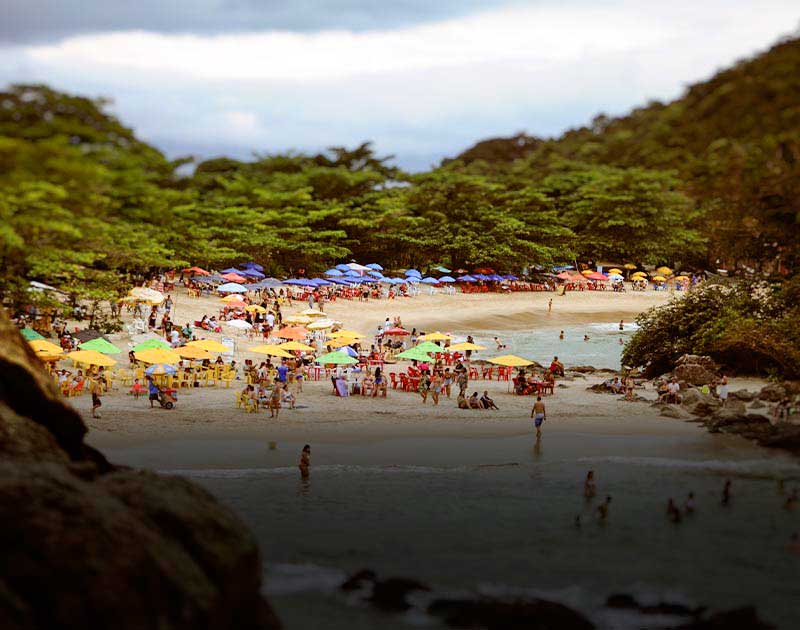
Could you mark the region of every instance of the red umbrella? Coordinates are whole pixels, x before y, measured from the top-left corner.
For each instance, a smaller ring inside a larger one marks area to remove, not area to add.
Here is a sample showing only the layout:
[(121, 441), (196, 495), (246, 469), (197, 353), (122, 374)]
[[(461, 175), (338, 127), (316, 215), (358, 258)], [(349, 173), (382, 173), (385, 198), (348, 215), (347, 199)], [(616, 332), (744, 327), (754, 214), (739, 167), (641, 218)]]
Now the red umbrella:
[(585, 282), (586, 278), (581, 274), (577, 272), (564, 271), (556, 275), (558, 279), (571, 282)]
[(396, 327), (392, 327), (385, 330), (383, 334), (386, 335), (409, 335), (410, 332), (402, 328)]
[(246, 282), (246, 278), (232, 272), (227, 274), (222, 275), (221, 277), (230, 282), (241, 283)]
[(210, 272), (196, 266), (185, 269), (182, 269), (183, 273), (192, 273), (196, 275), (200, 275), (205, 276), (210, 275)]
[(607, 276), (599, 272), (591, 272), (593, 273), (585, 274), (585, 278), (593, 280), (602, 281), (608, 280)]
[(483, 274), (485, 275), (494, 273), (494, 270), (490, 268), (478, 268), (474, 270), (474, 273)]

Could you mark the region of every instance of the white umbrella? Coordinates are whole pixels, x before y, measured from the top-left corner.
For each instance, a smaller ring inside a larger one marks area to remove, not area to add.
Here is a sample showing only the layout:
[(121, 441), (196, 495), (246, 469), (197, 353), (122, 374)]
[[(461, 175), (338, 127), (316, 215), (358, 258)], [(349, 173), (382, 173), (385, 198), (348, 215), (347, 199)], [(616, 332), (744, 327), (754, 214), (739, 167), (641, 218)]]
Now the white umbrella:
[(130, 290), (129, 297), (138, 301), (146, 302), (153, 305), (161, 303), (165, 298), (161, 292), (145, 287), (135, 287)]
[(248, 330), (252, 328), (252, 325), (244, 320), (233, 320), (225, 322), (226, 325), (230, 327), (235, 328), (242, 330)]

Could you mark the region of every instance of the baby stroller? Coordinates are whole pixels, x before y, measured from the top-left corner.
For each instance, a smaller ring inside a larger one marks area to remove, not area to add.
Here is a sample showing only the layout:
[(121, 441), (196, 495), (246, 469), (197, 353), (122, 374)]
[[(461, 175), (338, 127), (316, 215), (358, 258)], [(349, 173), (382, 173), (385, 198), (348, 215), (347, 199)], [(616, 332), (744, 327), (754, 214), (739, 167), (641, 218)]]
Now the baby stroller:
[(161, 407), (169, 410), (173, 409), (177, 401), (177, 390), (172, 388), (165, 388), (159, 390), (159, 396), (158, 400)]

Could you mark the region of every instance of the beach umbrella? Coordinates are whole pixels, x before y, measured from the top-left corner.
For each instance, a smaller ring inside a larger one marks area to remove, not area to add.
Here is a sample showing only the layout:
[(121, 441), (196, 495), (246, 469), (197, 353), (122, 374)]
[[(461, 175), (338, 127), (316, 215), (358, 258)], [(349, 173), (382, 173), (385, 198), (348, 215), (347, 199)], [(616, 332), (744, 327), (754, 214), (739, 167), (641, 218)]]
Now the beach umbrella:
[(298, 340), (306, 338), (308, 334), (308, 329), (301, 327), (287, 327), (277, 331), (276, 336), (280, 338), (287, 339)]
[(384, 278), (383, 274), (380, 271), (374, 270), (368, 272), (368, 276), (369, 275), (376, 278), (382, 279)]
[(632, 263), (626, 263), (622, 266), (627, 270), (635, 270), (637, 267), (638, 266)]
[(437, 266), (433, 268), (435, 271), (439, 271), (440, 273), (444, 273), (446, 274), (451, 272), (451, 270), (445, 267), (441, 266)]
[(453, 338), (449, 335), (436, 331), (436, 332), (423, 335), (419, 337), (419, 341), (448, 341)]
[(421, 282), (427, 284), (434, 285), (439, 283), (439, 280), (435, 278), (431, 277), (426, 277), (421, 280)]
[(353, 262), (347, 264), (348, 268), (362, 273), (368, 271), (372, 268), (367, 266), (366, 266)]
[(228, 274), (233, 273), (235, 274), (239, 272), (239, 270), (235, 268), (232, 267), (227, 269), (221, 270), (220, 274)]
[(337, 350), (320, 356), (315, 359), (315, 363), (323, 365), (328, 364), (351, 364), (358, 363), (358, 360), (351, 357), (345, 353)]
[(141, 352), (146, 350), (155, 349), (163, 349), (168, 350), (171, 348), (170, 344), (162, 339), (148, 339), (134, 346), (133, 349), (134, 353)]
[(258, 264), (253, 261), (251, 261), (241, 266), (244, 268), (254, 269), (258, 271), (263, 272), (264, 271), (264, 267), (262, 265)]
[(229, 272), (231, 273), (226, 273), (221, 276), (226, 281), (233, 283), (242, 283), (246, 281), (246, 277), (243, 276), (239, 273)]
[(355, 270), (351, 269), (344, 273), (345, 278), (346, 277), (355, 278), (360, 278), (362, 274)]
[(239, 284), (232, 282), (228, 282), (217, 287), (217, 291), (221, 293), (247, 293), (247, 288)]
[(346, 264), (339, 264), (334, 267), (340, 271), (345, 272), (352, 270), (350, 268), (347, 264)]
[(519, 278), (516, 276), (512, 274), (508, 274), (504, 276), (504, 280), (513, 281), (517, 281)]
[(476, 278), (470, 275), (462, 275), (457, 278), (457, 281), (461, 282), (465, 282), (470, 283), (475, 282), (478, 280)]
[(657, 276), (654, 276), (650, 279), (654, 282), (666, 282), (666, 278), (665, 277), (660, 275), (655, 275)]
[(509, 367), (524, 367), (532, 364), (533, 362), (517, 356), (510, 354), (493, 358), (487, 360), (491, 363), (498, 365)]
[(384, 269), (382, 266), (376, 263), (371, 263), (366, 265), (367, 268), (377, 271), (383, 271)]
[(61, 347), (48, 341), (43, 338), (39, 339), (35, 339), (28, 342), (30, 347), (37, 353), (42, 353), (46, 355), (60, 355), (64, 352)]
[(617, 268), (611, 268), (613, 269), (609, 269), (607, 272), (609, 275), (614, 274), (620, 275), (624, 272), (623, 271)]
[(383, 333), (385, 335), (396, 336), (400, 336), (409, 335), (410, 331), (404, 329), (399, 327), (390, 327), (392, 328), (385, 329)]
[(597, 272), (591, 272), (584, 274), (587, 279), (599, 281), (603, 281), (608, 280), (608, 276), (604, 275), (603, 273)]
[(234, 328), (240, 330), (248, 330), (252, 329), (252, 325), (246, 321), (239, 319), (232, 320), (224, 322), (223, 323), (229, 327)]
[(20, 330), (20, 332), (25, 339), (29, 341), (36, 340), (40, 340), (45, 338), (43, 336), (32, 328), (27, 328), (27, 327)]
[(186, 345), (175, 349), (181, 358), (195, 360), (204, 360), (213, 358), (211, 354), (208, 351), (198, 347), (190, 346)]
[(324, 330), (332, 327), (337, 324), (333, 320), (327, 319), (318, 319), (307, 325), (308, 330)]
[(279, 345), (278, 347), (286, 351), (296, 351), (311, 352), (315, 349), (313, 347), (306, 344), (301, 343), (297, 341), (289, 341)]
[(314, 320), (310, 317), (297, 313), (284, 318), (283, 320), (285, 323), (294, 324), (299, 324), (304, 325), (309, 323)]
[(297, 286), (313, 286), (308, 279), (300, 278), (292, 278), (287, 280), (283, 281), (283, 284)]
[(36, 356), (40, 361), (51, 362), (56, 362), (67, 357), (63, 353), (53, 354), (45, 352), (36, 352)]
[(357, 358), (358, 357), (358, 353), (351, 347), (348, 345), (346, 345), (341, 347), (338, 351), (344, 353), (353, 358)]
[(335, 277), (341, 277), (344, 273), (340, 270), (335, 268), (331, 268), (324, 272), (324, 275)]
[(106, 354), (117, 354), (122, 352), (122, 350), (102, 337), (79, 344), (79, 350), (94, 350)]
[(210, 339), (202, 339), (188, 342), (185, 346), (196, 347), (211, 352), (226, 352), (230, 350), (229, 347), (217, 341)]
[(171, 375), (176, 373), (176, 368), (169, 364), (161, 363), (157, 363), (150, 366), (145, 370), (145, 374), (152, 375)]
[(246, 269), (240, 271), (239, 274), (244, 276), (256, 278), (261, 279), (266, 275), (254, 269)]
[(317, 309), (309, 308), (300, 312), (300, 314), (307, 317), (316, 318), (325, 318), (326, 314), (322, 311)]
[(225, 303), (230, 302), (234, 302), (241, 301), (241, 296), (235, 294), (231, 294), (221, 298), (221, 301)]
[(340, 330), (335, 332), (330, 333), (329, 337), (335, 339), (343, 338), (360, 339), (367, 336), (356, 331), (348, 330)]
[(609, 280), (615, 281), (619, 281), (624, 279), (622, 275), (618, 273), (610, 273), (608, 277)]
[(128, 297), (129, 300), (147, 303), (151, 305), (159, 304), (164, 301), (165, 297), (161, 292), (145, 287), (135, 287), (130, 290)]
[(439, 282), (442, 283), (454, 283), (455, 279), (450, 276), (443, 276), (439, 278)]
[(238, 309), (242, 309), (246, 307), (246, 303), (241, 300), (230, 300), (226, 302), (227, 308)]
[(680, 282), (689, 281), (690, 279), (689, 277), (684, 275), (682, 275), (675, 277), (674, 280)]
[(267, 309), (259, 305), (250, 305), (245, 307), (245, 311), (252, 313), (258, 313), (263, 314), (267, 312)]
[(202, 276), (206, 276), (210, 275), (210, 272), (196, 266), (188, 268), (182, 270), (183, 273), (189, 273)]
[(664, 266), (663, 266), (656, 269), (655, 272), (658, 274), (666, 276), (672, 275), (673, 271), (673, 270), (668, 267)]
[(426, 353), (438, 352), (442, 352), (443, 348), (437, 344), (432, 341), (423, 341), (415, 346), (414, 349), (419, 350)]
[(78, 363), (97, 366), (108, 367), (115, 365), (117, 361), (99, 352), (92, 350), (79, 350), (68, 353), (66, 356)]
[(418, 270), (414, 269), (407, 269), (403, 274), (407, 277), (414, 276), (418, 278), (422, 277), (421, 273)]
[(473, 270), (475, 273), (484, 274), (491, 274), (495, 271), (491, 268), (477, 268)]
[(314, 278), (309, 281), (315, 286), (327, 286), (331, 284), (330, 282), (322, 278)]
[(254, 347), (248, 348), (249, 352), (284, 358), (291, 358), (292, 354), (289, 352), (276, 345), (259, 345)]
[(395, 355), (395, 359), (396, 358), (408, 360), (427, 361), (431, 361), (431, 357), (425, 352), (416, 348), (412, 348)]
[(324, 343), (332, 348), (339, 348), (343, 346), (349, 345), (359, 340), (349, 338), (342, 338), (338, 339), (329, 339)]
[(449, 348), (450, 351), (465, 351), (469, 350), (473, 351), (477, 351), (486, 349), (486, 347), (476, 344), (469, 342), (464, 342), (452, 345)]
[(140, 361), (151, 364), (162, 363), (175, 364), (181, 359), (178, 353), (171, 350), (153, 348), (151, 349), (147, 349), (140, 352), (135, 352), (135, 358)]
[(637, 272), (631, 275), (631, 279), (639, 280), (640, 279), (645, 279), (647, 278), (647, 274), (643, 272)]

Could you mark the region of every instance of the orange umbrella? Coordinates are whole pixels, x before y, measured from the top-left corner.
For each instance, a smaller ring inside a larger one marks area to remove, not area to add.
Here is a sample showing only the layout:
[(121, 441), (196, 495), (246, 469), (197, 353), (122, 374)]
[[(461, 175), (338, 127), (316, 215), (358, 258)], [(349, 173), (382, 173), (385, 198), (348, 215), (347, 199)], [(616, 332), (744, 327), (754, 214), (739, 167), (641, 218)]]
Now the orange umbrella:
[(299, 327), (287, 327), (280, 330), (275, 334), (280, 338), (294, 340), (299, 340), (304, 339), (308, 336), (308, 331), (306, 328), (297, 326)]
[(196, 275), (207, 276), (211, 273), (199, 267), (195, 266), (185, 269), (183, 269), (183, 273), (192, 273)]
[(246, 282), (246, 278), (232, 272), (220, 276), (229, 282), (242, 283)]
[(226, 302), (226, 307), (229, 308), (245, 308), (247, 304), (240, 300), (231, 300)]

